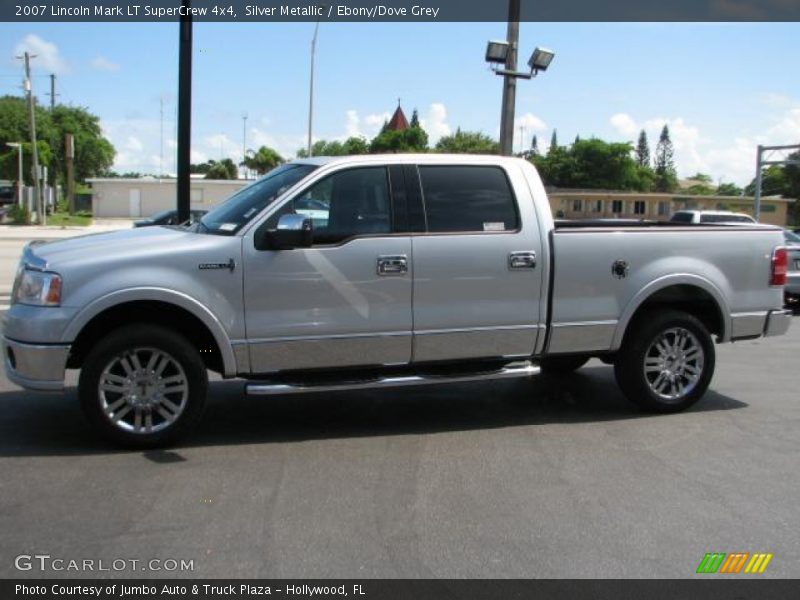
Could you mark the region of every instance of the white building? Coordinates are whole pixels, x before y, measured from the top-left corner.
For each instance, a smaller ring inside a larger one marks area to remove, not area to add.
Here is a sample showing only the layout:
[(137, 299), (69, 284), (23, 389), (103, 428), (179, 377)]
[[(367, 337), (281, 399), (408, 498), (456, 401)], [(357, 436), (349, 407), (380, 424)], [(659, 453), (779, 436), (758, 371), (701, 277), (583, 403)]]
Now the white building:
[[(177, 183), (175, 179), (144, 178), (96, 178), (87, 180), (92, 189), (92, 208), (93, 216), (102, 218), (115, 217), (146, 217), (161, 211), (176, 208), (177, 200)], [(191, 208), (208, 209), (230, 196), (253, 180), (215, 180), (192, 177), (190, 187)]]

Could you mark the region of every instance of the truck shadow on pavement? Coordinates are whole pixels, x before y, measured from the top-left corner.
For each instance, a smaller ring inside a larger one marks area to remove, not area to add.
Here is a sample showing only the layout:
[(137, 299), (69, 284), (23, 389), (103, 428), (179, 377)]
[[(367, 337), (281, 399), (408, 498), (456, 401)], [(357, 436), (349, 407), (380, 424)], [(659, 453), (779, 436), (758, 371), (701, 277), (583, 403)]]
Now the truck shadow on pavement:
[[(671, 419), (673, 415), (654, 415), (643, 413), (625, 399), (617, 387), (610, 367), (591, 366), (564, 377), (541, 376), (525, 380), (436, 385), (380, 390), (311, 394), (262, 398), (244, 396), (242, 381), (216, 381), (211, 383), (205, 416), (197, 429), (180, 442), (175, 450), (182, 448), (259, 443), (275, 443), (375, 436), (414, 435), (511, 427), (648, 419)], [(116, 448), (97, 437), (84, 420), (77, 402), (75, 387), (62, 394), (41, 394), (19, 390), (0, 393), (0, 456), (82, 455), (132, 452)], [(714, 392), (712, 387), (700, 402), (686, 412), (698, 413), (745, 408), (748, 403)], [(176, 452), (153, 451), (143, 454), (155, 462), (175, 462)]]

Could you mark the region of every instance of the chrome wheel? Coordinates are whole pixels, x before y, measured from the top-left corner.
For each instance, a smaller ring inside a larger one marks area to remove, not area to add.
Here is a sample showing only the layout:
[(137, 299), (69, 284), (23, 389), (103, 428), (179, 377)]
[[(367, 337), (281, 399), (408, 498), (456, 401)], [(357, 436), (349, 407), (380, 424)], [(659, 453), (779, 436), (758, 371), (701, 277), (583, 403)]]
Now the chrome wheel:
[(153, 433), (166, 429), (176, 422), (186, 407), (189, 396), (188, 380), (182, 365), (168, 353), (154, 348), (135, 348), (117, 355), (103, 369), (98, 385), (98, 394), (102, 410), (111, 423), (118, 428), (128, 432), (143, 434)]
[(645, 354), (644, 367), (645, 378), (652, 392), (664, 400), (675, 402), (680, 401), (696, 387), (703, 373), (705, 354), (702, 346), (697, 337), (690, 330), (680, 327), (673, 327), (662, 332), (654, 340)]

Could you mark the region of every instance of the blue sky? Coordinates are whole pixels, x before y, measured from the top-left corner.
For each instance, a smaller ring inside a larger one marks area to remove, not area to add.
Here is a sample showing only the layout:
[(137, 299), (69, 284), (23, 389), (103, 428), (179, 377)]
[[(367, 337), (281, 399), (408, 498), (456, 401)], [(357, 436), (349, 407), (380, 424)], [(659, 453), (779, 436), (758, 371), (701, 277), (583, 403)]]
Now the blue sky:
[[(552, 68), (535, 80), (519, 82), (517, 105), (516, 149), (536, 133), (544, 149), (555, 127), (561, 143), (571, 142), (577, 134), (618, 141), (633, 140), (644, 126), (654, 144), (662, 124), (670, 123), (681, 177), (700, 170), (727, 181), (746, 183), (752, 177), (757, 143), (800, 143), (800, 81), (793, 66), (800, 49), (800, 24), (634, 24), (522, 23), (520, 44), (525, 58), (537, 44), (557, 52)], [(359, 133), (371, 138), (400, 98), (409, 117), (416, 106), (433, 140), (459, 127), (498, 135), (501, 80), (490, 72), (482, 59), (486, 40), (504, 38), (505, 23), (321, 23), (318, 43), (315, 123), (315, 138), (340, 138)], [(49, 91), (48, 73), (56, 72), (60, 101), (86, 106), (101, 117), (105, 131), (118, 150), (116, 169), (156, 172), (160, 161), (160, 98), (164, 103), (164, 171), (175, 171), (175, 111), (177, 91), (177, 24), (47, 23), (1, 23), (0, 38), (0, 94), (20, 94), (21, 65), (12, 56), (25, 47), (40, 55), (33, 63), (37, 96)], [(314, 23), (285, 24), (197, 23), (194, 30), (193, 160), (242, 155), (242, 113), (247, 113), (247, 148), (268, 144), (289, 157), (306, 142), (309, 47)]]

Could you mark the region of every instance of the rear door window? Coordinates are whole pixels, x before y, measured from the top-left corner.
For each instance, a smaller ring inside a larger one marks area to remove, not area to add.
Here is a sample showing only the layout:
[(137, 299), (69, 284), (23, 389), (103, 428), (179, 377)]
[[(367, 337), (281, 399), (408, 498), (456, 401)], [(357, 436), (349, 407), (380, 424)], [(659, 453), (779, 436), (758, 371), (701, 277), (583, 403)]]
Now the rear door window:
[(428, 231), (433, 233), (446, 232), (476, 232), (495, 233), (507, 231), (515, 231), (519, 229), (519, 215), (509, 181), (503, 169), (492, 166), (420, 166), (419, 169)]

